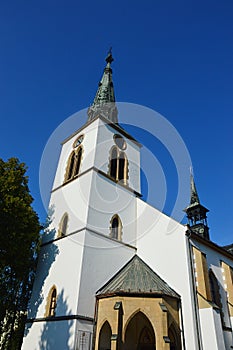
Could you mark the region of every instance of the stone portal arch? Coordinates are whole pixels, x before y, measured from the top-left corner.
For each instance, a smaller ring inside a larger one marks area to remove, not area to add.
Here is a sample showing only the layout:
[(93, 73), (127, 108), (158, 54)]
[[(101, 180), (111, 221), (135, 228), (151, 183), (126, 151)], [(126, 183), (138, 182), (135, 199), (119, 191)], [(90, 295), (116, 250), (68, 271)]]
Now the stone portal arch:
[(155, 334), (152, 325), (150, 321), (145, 315), (145, 314), (140, 311), (139, 310), (132, 318), (128, 324), (125, 333), (125, 335), (124, 350), (156, 350), (156, 345)]
[(107, 322), (109, 321), (105, 321), (105, 322), (101, 328), (99, 335), (98, 350), (110, 350), (111, 348), (111, 339), (112, 331), (109, 323)]
[(176, 328), (174, 324), (171, 324), (168, 330), (168, 336), (170, 340), (170, 350), (180, 350), (181, 348), (180, 337)]

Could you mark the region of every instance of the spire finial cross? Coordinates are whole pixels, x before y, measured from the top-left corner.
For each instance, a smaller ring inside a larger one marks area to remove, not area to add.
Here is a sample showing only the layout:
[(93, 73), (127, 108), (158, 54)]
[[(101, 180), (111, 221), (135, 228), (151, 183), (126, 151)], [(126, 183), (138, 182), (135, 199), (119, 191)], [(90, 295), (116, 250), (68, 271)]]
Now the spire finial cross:
[(110, 47), (108, 53), (107, 57), (106, 58), (106, 62), (111, 64), (113, 61), (114, 60), (112, 56), (112, 47)]

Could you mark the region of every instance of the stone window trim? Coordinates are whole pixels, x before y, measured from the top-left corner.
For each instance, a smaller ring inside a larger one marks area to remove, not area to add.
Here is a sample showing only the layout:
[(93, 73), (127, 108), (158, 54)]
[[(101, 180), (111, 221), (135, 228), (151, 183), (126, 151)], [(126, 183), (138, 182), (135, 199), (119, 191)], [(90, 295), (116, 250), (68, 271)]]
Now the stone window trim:
[(47, 317), (55, 317), (56, 313), (57, 293), (57, 289), (55, 285), (53, 285), (50, 289), (50, 290), (47, 297), (46, 303), (45, 314), (44, 316)]
[(118, 214), (114, 214), (111, 219), (110, 222), (110, 237), (117, 240), (122, 241), (122, 229), (123, 227), (122, 222)]
[(124, 185), (128, 185), (129, 173), (129, 164), (128, 159), (125, 152), (124, 151), (119, 149), (115, 144), (110, 150), (109, 163), (109, 169), (108, 174), (109, 176), (117, 181), (121, 181)]
[(81, 167), (83, 156), (83, 146), (78, 146), (77, 148), (73, 149), (68, 159), (67, 165), (66, 167), (64, 183), (65, 183), (73, 179), (79, 175)]
[(68, 223), (69, 217), (67, 212), (65, 212), (62, 217), (59, 223), (57, 238), (61, 237), (66, 236), (67, 232)]

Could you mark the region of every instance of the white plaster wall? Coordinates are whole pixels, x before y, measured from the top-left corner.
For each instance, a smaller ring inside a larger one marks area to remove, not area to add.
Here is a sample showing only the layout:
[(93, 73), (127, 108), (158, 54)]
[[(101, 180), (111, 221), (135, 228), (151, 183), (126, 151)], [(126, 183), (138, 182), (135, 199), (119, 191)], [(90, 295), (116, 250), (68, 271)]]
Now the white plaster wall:
[[(223, 261), (227, 264), (233, 268), (233, 258), (232, 260), (226, 257), (222, 254), (212, 249), (211, 248), (193, 240), (192, 241), (193, 245), (195, 246), (206, 255), (207, 264), (209, 269), (211, 268), (213, 271), (218, 280), (220, 288), (221, 300), (223, 307), (224, 318), (225, 326), (228, 327), (232, 327), (231, 319), (230, 319), (228, 307), (227, 302), (227, 298), (226, 287), (224, 278), (224, 274), (221, 267), (221, 261)], [(232, 341), (229, 345), (228, 343), (227, 346), (232, 346)], [(222, 325), (221, 327), (221, 332), (222, 330)]]
[[(80, 232), (71, 236), (65, 237), (53, 243), (50, 243), (42, 247), (40, 252), (36, 276), (34, 284), (32, 297), (30, 303), (29, 318), (35, 317), (40, 318), (44, 317), (48, 293), (54, 284), (57, 288), (58, 298), (61, 298), (60, 303), (58, 302), (56, 310), (56, 316), (63, 316), (69, 313), (76, 314), (76, 310), (79, 291), (79, 284), (81, 273), (81, 268), (83, 255), (84, 239), (84, 232)], [(66, 305), (66, 312), (63, 306)]]
[(221, 324), (220, 315), (215, 311), (211, 308), (206, 308), (204, 309), (200, 309), (199, 311), (200, 317), (200, 321), (202, 334), (203, 350), (220, 350), (228, 349), (225, 346), (222, 332), (220, 331), (221, 327)]
[(137, 245), (138, 255), (162, 278), (182, 297), (182, 308), (186, 346), (187, 350), (197, 349), (197, 340), (195, 334), (194, 316), (193, 303), (191, 289), (191, 278), (189, 268), (187, 247), (186, 246), (185, 227), (157, 210), (141, 200), (137, 198), (137, 228), (138, 240)]
[(98, 127), (97, 129), (98, 123), (98, 119), (92, 123), (78, 132), (66, 142), (63, 144), (55, 178), (53, 186), (53, 189), (63, 184), (67, 165), (68, 160), (71, 153), (73, 149), (73, 143), (80, 135), (84, 135), (84, 139), (82, 143), (83, 147), (83, 156), (81, 164), (80, 173), (81, 173), (92, 167), (93, 167), (94, 163), (95, 151), (97, 137)]
[(22, 350), (40, 350), (44, 349), (59, 350), (74, 350), (75, 332), (75, 323), (73, 319), (69, 321), (64, 321), (42, 322), (38, 322), (34, 323), (32, 327), (31, 327), (27, 336), (23, 341)]
[(60, 222), (65, 212), (68, 214), (68, 219), (67, 234), (71, 233), (80, 229), (86, 226), (87, 222), (88, 207), (89, 203), (90, 191), (92, 179), (92, 172), (88, 172), (80, 177), (70, 182), (53, 192), (52, 193), (49, 207), (52, 214), (52, 221), (47, 234), (44, 234), (43, 238), (43, 242), (46, 242), (57, 237)]
[[(56, 316), (62, 316), (75, 315), (77, 310), (77, 306), (79, 295), (79, 286), (81, 275), (84, 241), (85, 236), (84, 231), (67, 237), (60, 240), (42, 247), (40, 254), (35, 282), (33, 288), (33, 292), (30, 304), (29, 317), (43, 318), (45, 313), (47, 298), (49, 291), (54, 284), (57, 288), (57, 299)], [(72, 321), (65, 321), (65, 328), (61, 330), (62, 321), (55, 322), (34, 322), (28, 328), (28, 333), (26, 338), (24, 339), (23, 350), (41, 349), (39, 345), (43, 334), (47, 337), (50, 333), (55, 332), (53, 337), (56, 337), (56, 332), (59, 340), (61, 332), (63, 332), (64, 339), (60, 343), (63, 344), (66, 335), (66, 330), (70, 332), (70, 339), (66, 349), (73, 349), (74, 343), (74, 339), (73, 335), (75, 331), (75, 326)], [(56, 250), (56, 259), (51, 263), (50, 258), (54, 256)], [(53, 349), (65, 349), (60, 346)], [(39, 298), (41, 296), (41, 302), (37, 305)], [(48, 336), (48, 345), (51, 339)]]
[(138, 146), (132, 141), (109, 125), (104, 123), (102, 120), (99, 120), (98, 133), (96, 149), (95, 162), (95, 166), (99, 169), (108, 174), (109, 170), (109, 166), (110, 152), (111, 149), (115, 144), (113, 137), (116, 133), (117, 134), (121, 135), (125, 140), (127, 144), (127, 147), (124, 151), (128, 159), (129, 163), (129, 176), (128, 183), (131, 188), (140, 193), (140, 147)]
[(134, 194), (125, 188), (119, 185), (117, 185), (109, 179), (98, 173), (93, 172), (92, 182), (88, 215), (88, 227), (109, 236), (110, 232), (110, 222), (113, 215), (118, 214), (122, 222), (122, 241), (135, 246), (136, 234), (136, 198)]
[(91, 232), (87, 231), (85, 237), (85, 250), (83, 256), (82, 272), (80, 286), (80, 294), (78, 302), (78, 314), (84, 314), (90, 317), (94, 317), (95, 299), (95, 294), (119, 269), (124, 266), (136, 252), (136, 250), (125, 245), (119, 242), (114, 241), (106, 237), (95, 234)]

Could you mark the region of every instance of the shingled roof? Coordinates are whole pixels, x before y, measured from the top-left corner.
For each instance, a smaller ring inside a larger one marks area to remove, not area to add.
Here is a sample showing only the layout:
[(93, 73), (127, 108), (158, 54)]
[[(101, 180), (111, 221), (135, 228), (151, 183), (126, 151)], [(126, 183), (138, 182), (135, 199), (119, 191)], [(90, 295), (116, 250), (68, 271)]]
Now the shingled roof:
[(116, 294), (120, 293), (129, 294), (153, 294), (166, 295), (178, 298), (180, 297), (177, 293), (138, 256), (134, 254), (134, 257), (118, 272), (100, 289), (97, 292), (97, 296), (109, 294)]

